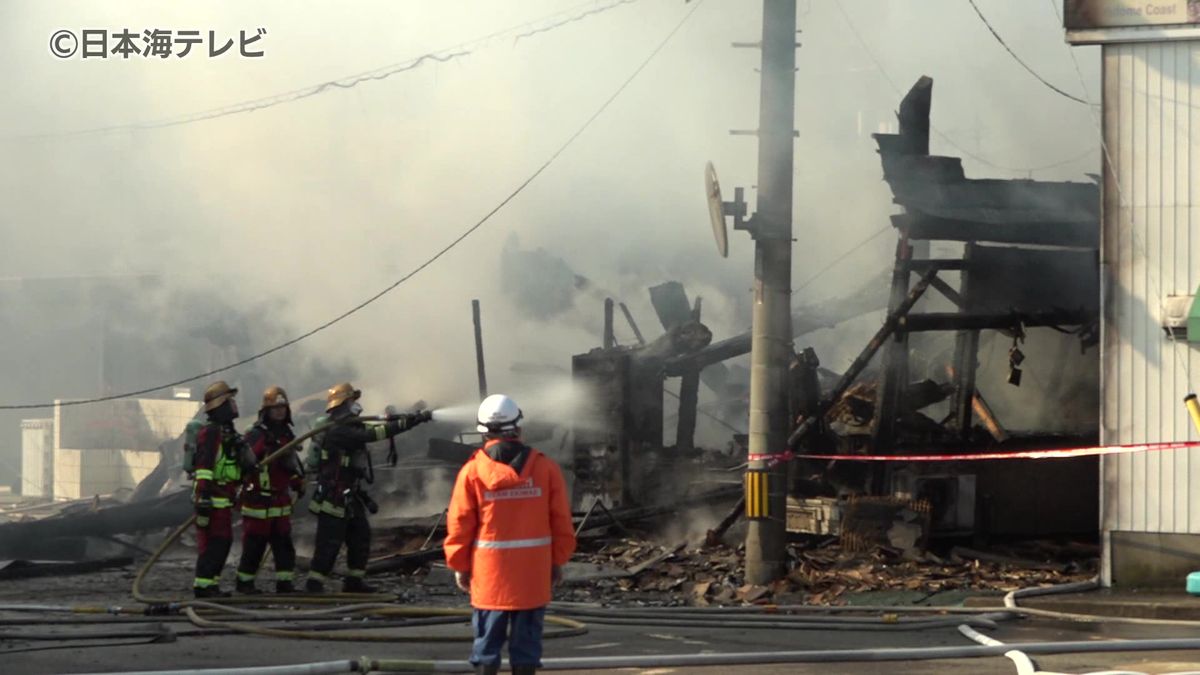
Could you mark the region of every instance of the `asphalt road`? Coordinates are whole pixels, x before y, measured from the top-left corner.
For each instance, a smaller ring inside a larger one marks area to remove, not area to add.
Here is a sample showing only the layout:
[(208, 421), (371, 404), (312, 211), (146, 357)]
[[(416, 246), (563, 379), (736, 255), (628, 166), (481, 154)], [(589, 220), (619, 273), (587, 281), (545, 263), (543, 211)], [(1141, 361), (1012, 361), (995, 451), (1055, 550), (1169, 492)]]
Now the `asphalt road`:
[[(379, 659), (466, 659), (468, 642), (436, 642), (437, 636), (469, 636), (465, 624), (390, 629), (387, 634), (406, 637), (410, 642), (330, 642), (233, 635), (198, 635), (190, 624), (176, 621), (166, 624), (180, 635), (172, 643), (112, 645), (113, 640), (78, 640), (82, 630), (145, 630), (148, 624), (88, 626), (28, 625), (27, 620), (57, 615), (0, 612), (0, 620), (18, 620), (18, 624), (0, 626), (0, 674), (86, 673), (276, 665), (368, 657)], [(883, 632), (741, 628), (682, 628), (658, 626), (616, 626), (592, 624), (585, 636), (547, 640), (545, 657), (565, 657), (843, 649), (852, 651), (875, 647), (941, 647), (973, 644), (952, 628), (919, 631)], [(578, 671), (573, 672), (628, 672), (658, 675), (673, 673), (848, 673), (852, 674), (967, 673), (1011, 675), (1017, 672), (1011, 661), (1001, 656), (972, 659), (880, 663), (792, 664), (706, 668), (668, 668)], [(0, 603), (128, 604), (129, 570), (82, 576), (0, 582)], [(1200, 637), (1200, 630), (1187, 627), (1157, 627), (1022, 620), (1004, 623), (987, 634), (1006, 643), (1181, 637)], [(1164, 673), (1200, 670), (1200, 651), (1058, 655), (1034, 658), (1041, 669), (1066, 674), (1110, 670)], [(160, 593), (186, 586), (187, 568), (167, 565), (147, 590)], [(463, 598), (445, 589), (426, 589), (415, 599), (422, 604), (464, 604)], [(61, 634), (63, 641), (26, 640), (13, 633), (33, 631)]]
[[(130, 646), (84, 646), (80, 643), (8, 642), (0, 652), (0, 670), (6, 673), (48, 674), (53, 673), (126, 672), (143, 670), (277, 665), (353, 658), (464, 659), (467, 643), (404, 643), (321, 642), (235, 636), (179, 637), (174, 643)], [(872, 647), (911, 647), (958, 646), (971, 643), (952, 629), (887, 634), (837, 631), (678, 629), (593, 626), (586, 636), (547, 641), (545, 657), (837, 649), (856, 650)], [(668, 668), (579, 671), (574, 672), (630, 672), (660, 675), (671, 673), (880, 673), (968, 673), (1013, 675), (1015, 668), (1004, 656), (975, 659), (880, 663), (790, 664), (704, 668)], [(1153, 673), (1200, 670), (1200, 652), (1171, 652), (1047, 656), (1035, 659), (1042, 669), (1063, 673), (1083, 673), (1107, 670), (1130, 670)], [(1104, 627), (1039, 623), (1004, 626), (990, 635), (1005, 642), (1060, 640), (1092, 640), (1135, 637), (1194, 637), (1198, 632), (1191, 629), (1113, 629)], [(403, 635), (466, 634), (466, 627), (445, 626), (434, 629), (403, 629)], [(50, 646), (63, 648), (31, 652), (9, 651), (13, 649)], [(71, 629), (61, 629), (65, 637), (79, 634)], [(187, 624), (171, 624), (182, 629)]]

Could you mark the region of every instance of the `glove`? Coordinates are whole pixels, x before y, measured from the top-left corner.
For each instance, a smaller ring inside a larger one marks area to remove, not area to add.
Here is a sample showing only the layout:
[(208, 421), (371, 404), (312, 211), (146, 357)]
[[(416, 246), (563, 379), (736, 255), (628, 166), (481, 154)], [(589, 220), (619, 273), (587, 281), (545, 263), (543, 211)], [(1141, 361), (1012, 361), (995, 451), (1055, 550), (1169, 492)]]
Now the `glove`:
[(470, 593), (470, 584), (471, 576), (469, 572), (465, 573), (455, 571), (455, 585), (461, 590), (466, 593)]
[(199, 527), (208, 527), (213, 509), (211, 498), (203, 497), (195, 501), (194, 508), (196, 516), (196, 522)]
[(557, 565), (552, 566), (551, 579), (551, 583), (552, 587), (556, 587), (561, 583), (562, 579), (562, 567)]

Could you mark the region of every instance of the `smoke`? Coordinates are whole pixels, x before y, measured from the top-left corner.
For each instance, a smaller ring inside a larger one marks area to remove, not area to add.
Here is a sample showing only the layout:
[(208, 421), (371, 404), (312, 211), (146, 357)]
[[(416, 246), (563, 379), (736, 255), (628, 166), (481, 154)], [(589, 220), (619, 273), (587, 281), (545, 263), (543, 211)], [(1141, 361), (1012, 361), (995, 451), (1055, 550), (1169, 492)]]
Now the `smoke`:
[[(181, 356), (196, 339), (240, 345), (203, 359), (216, 366), (319, 325), (405, 275), (486, 213), (557, 149), (642, 60), (690, 6), (646, 0), (516, 42), (508, 38), (473, 47), (471, 56), (258, 111), (163, 129), (27, 140), (15, 137), (159, 119), (283, 91), (404, 60), (563, 9), (550, 0), (481, 5), (463, 0), (360, 3), (351, 14), (334, 5), (283, 1), (184, 3), (15, 0), (0, 7), (0, 58), (8, 77), (7, 105), (0, 109), (2, 146), (0, 278), (154, 275), (157, 286), (188, 300), (161, 302), (154, 292), (127, 291), (123, 299), (142, 309), (121, 330), (144, 336), (137, 359), (101, 376), (95, 361), (49, 338), (69, 316), (53, 315), (57, 296), (35, 298), (37, 307), (6, 326), (5, 345), (30, 344), (6, 370), (0, 403), (24, 402), (31, 396), (87, 396), (124, 383), (152, 383), (189, 374), (194, 363)], [(732, 40), (754, 41), (761, 28), (757, 5), (710, 0), (615, 103), (535, 183), (464, 243), (380, 301), (324, 332), (257, 365), (263, 381), (289, 380), (307, 371), (320, 387), (354, 376), (369, 409), (391, 401), (467, 401), (476, 394), (470, 300), (481, 299), (489, 388), (518, 395), (530, 419), (564, 422), (581, 404), (571, 391), (542, 395), (508, 367), (516, 362), (569, 367), (569, 357), (598, 345), (601, 303), (585, 293), (567, 304), (530, 307), (522, 286), (505, 285), (502, 251), (511, 233), (626, 301), (648, 340), (659, 333), (645, 287), (673, 278), (704, 299), (704, 316), (719, 340), (749, 326), (753, 242), (732, 231), (729, 260), (715, 257), (701, 185), (702, 166), (713, 159), (727, 191), (744, 185), (753, 211), (755, 143), (727, 130), (753, 127), (758, 117), (757, 51), (728, 49)], [(796, 280), (888, 222), (892, 207), (869, 133), (892, 126), (899, 93), (924, 72), (935, 78), (934, 124), (969, 151), (1006, 166), (1048, 165), (1095, 143), (1087, 109), (1044, 90), (993, 43), (971, 10), (949, 0), (905, 4), (844, 0), (844, 6), (887, 69), (886, 76), (866, 55), (832, 3), (803, 3), (797, 82)], [(46, 42), (57, 29), (212, 29), (220, 38), (265, 27), (264, 58), (208, 57), (205, 43), (186, 58), (54, 59)], [(1018, 52), (1048, 78), (1075, 92), (1074, 71), (1050, 7), (1032, 1), (983, 7)], [(836, 295), (864, 273), (888, 264), (893, 241), (883, 236), (798, 296), (797, 303)], [(1085, 161), (1039, 172), (1037, 178), (1080, 178), (1099, 164)], [(15, 418), (4, 416), (0, 458), (16, 459)], [(1095, 50), (1078, 51), (1091, 91), (1098, 91)], [(854, 340), (828, 338), (830, 363)], [(969, 157), (964, 162), (970, 175), (997, 173)], [(36, 392), (21, 383), (62, 378), (63, 382)], [(182, 338), (176, 325), (189, 320), (197, 334)], [(935, 136), (934, 152), (961, 155)], [(631, 343), (633, 333), (618, 319), (618, 338)]]

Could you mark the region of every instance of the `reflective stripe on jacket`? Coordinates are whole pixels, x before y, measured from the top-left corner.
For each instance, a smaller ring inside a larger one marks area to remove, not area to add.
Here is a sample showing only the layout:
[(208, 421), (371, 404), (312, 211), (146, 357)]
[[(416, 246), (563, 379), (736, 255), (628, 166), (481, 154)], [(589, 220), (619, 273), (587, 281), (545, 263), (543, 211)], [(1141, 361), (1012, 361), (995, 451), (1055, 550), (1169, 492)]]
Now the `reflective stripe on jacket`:
[[(243, 491), (241, 512), (244, 517), (259, 518), (278, 517), (291, 514), (292, 495), (302, 487), (303, 475), (297, 455), (293, 452), (247, 473), (245, 486)], [(258, 421), (243, 438), (259, 463), (292, 440), (295, 436), (287, 425), (273, 429)]]
[(510, 465), (492, 459), (486, 451), (495, 441), (491, 441), (476, 452), (458, 474), (447, 516), (447, 535), (444, 546), (448, 566), (454, 571), (471, 573), (471, 604), (478, 609), (497, 610), (524, 610), (546, 606), (551, 600), (551, 566), (565, 564), (574, 552), (575, 540), (566, 486), (560, 469), (553, 460), (531, 448), (519, 475)]
[(242, 438), (230, 427), (226, 430), (219, 423), (209, 422), (197, 432), (196, 442), (195, 467), (195, 480), (193, 488), (193, 499), (198, 500), (205, 497), (211, 499), (213, 508), (231, 508), (242, 480), (242, 470), (239, 460), (243, 447)]

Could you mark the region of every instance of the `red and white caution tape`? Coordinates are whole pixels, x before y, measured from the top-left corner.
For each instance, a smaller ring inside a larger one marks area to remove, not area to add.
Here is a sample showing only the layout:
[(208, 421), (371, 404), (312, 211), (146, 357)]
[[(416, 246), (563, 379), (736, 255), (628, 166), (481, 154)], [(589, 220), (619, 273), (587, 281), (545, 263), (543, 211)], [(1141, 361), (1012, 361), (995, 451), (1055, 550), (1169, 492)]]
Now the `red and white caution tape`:
[(749, 455), (748, 461), (764, 461), (771, 465), (799, 458), (805, 459), (870, 462), (928, 462), (983, 461), (1029, 459), (1049, 459), (1180, 450), (1200, 448), (1200, 441), (1170, 442), (1030, 450), (999, 452), (913, 455), (824, 455), (800, 454), (791, 452)]

